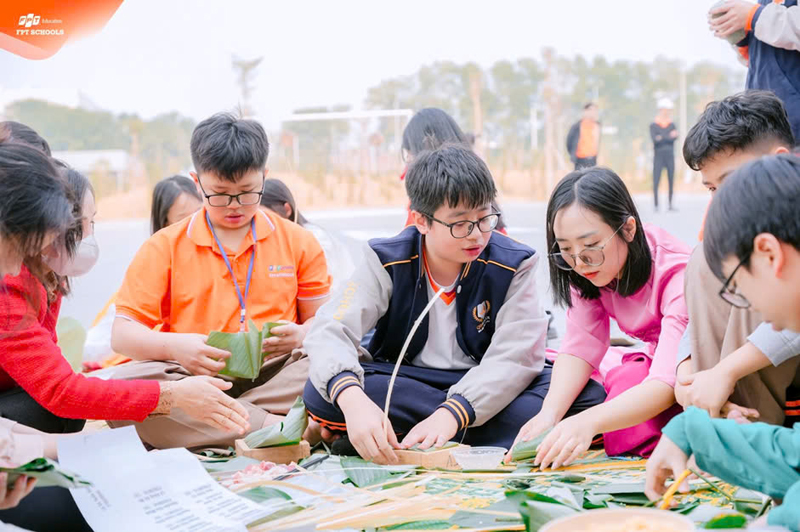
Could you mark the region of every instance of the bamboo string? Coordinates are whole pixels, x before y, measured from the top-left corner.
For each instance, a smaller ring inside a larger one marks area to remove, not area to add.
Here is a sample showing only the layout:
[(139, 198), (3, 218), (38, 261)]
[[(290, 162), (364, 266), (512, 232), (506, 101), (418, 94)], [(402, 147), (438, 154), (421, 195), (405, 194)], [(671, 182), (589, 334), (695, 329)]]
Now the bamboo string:
[(406, 352), (415, 333), (421, 323), (432, 307), (444, 292), (444, 288), (440, 288), (433, 298), (429, 301), (423, 311), (414, 323), (407, 337), (399, 355), (392, 373), (388, 386), (387, 395), (384, 410), (384, 432), (388, 435), (390, 429), (389, 418), (389, 410), (393, 389), (399, 369), (404, 359)]

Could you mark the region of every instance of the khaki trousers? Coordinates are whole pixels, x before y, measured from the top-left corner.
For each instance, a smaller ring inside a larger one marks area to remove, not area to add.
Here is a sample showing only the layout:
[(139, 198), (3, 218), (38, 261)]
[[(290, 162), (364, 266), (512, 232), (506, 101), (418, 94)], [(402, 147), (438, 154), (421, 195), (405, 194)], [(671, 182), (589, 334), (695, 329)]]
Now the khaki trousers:
[[(266, 361), (258, 378), (253, 381), (220, 377), (233, 382), (233, 387), (225, 393), (235, 398), (247, 410), (252, 431), (280, 421), (289, 410), (297, 397), (302, 395), (304, 386), (308, 377), (309, 357), (297, 350), (295, 354), (288, 354)], [(141, 439), (156, 448), (184, 447), (189, 448), (232, 446), (237, 436), (219, 429), (213, 428), (189, 417), (178, 409), (166, 416), (155, 416), (140, 423), (125, 421), (108, 422), (113, 428), (134, 425)], [(116, 368), (112, 378), (129, 380), (140, 379), (164, 381), (177, 381), (192, 375), (176, 362), (144, 361), (125, 364)]]

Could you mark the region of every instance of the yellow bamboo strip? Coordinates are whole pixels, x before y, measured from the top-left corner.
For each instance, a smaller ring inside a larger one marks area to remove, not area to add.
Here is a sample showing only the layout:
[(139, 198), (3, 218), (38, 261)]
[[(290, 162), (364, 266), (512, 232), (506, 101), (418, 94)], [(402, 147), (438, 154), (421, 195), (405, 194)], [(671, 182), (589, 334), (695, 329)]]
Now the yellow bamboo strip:
[(668, 489), (664, 495), (662, 504), (660, 505), (660, 509), (664, 510), (668, 509), (676, 492), (679, 490), (680, 484), (684, 482), (688, 476), (692, 473), (690, 469), (686, 469), (673, 483)]

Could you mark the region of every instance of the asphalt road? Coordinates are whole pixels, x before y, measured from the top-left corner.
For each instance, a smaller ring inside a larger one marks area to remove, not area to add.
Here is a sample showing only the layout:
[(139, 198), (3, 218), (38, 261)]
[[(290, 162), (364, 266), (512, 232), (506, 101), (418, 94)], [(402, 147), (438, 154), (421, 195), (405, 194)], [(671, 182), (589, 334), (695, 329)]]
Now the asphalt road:
[[(135, 220), (101, 222), (96, 225), (96, 236), (101, 250), (99, 263), (88, 275), (74, 279), (72, 295), (64, 301), (60, 315), (73, 317), (88, 327), (109, 298), (121, 284), (127, 267), (139, 247), (148, 236), (148, 220)], [(304, 213), (310, 220), (341, 236), (353, 254), (358, 255), (361, 242), (374, 237), (395, 235), (405, 222), (405, 208), (391, 209), (356, 209), (308, 212)], [(709, 196), (704, 194), (676, 196), (679, 212), (654, 212), (651, 197), (647, 195), (637, 196), (636, 200), (643, 220), (662, 227), (692, 246), (697, 243), (697, 236)], [(544, 230), (546, 203), (509, 203), (502, 205), (505, 221), (511, 236), (541, 251), (545, 246), (545, 234)], [(538, 282), (543, 294), (549, 293), (547, 268), (539, 268)], [(563, 311), (555, 310), (557, 330), (563, 331)]]

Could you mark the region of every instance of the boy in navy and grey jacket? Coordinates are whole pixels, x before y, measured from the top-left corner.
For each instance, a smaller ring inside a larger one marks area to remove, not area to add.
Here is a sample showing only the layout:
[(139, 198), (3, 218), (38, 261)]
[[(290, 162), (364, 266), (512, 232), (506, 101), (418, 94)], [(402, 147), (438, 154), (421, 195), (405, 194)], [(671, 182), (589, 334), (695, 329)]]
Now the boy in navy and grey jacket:
[[(530, 247), (494, 231), (500, 217), (491, 206), (497, 192), (486, 164), (468, 148), (447, 146), (417, 156), (408, 168), (405, 182), (415, 223), (393, 238), (370, 240), (364, 262), (340, 293), (321, 309), (303, 345), (311, 360), (310, 377), (303, 394), (310, 415), (324, 427), (323, 436), (345, 435), (364, 459), (391, 463), (397, 460), (394, 450), (418, 445), (424, 449), (458, 439), (473, 445), (510, 446), (522, 425), (538, 412), (549, 387), (551, 366), (544, 361), (548, 320), (541, 306), (534, 272), (540, 256)], [(389, 413), (390, 427), (383, 426), (383, 410), (390, 376), (412, 326), (432, 298), (440, 294), (411, 340), (395, 383)], [(574, 405), (571, 415), (603, 401), (605, 394), (601, 385), (591, 381)], [(374, 327), (376, 331), (366, 350), (358, 346), (363, 336)]]

